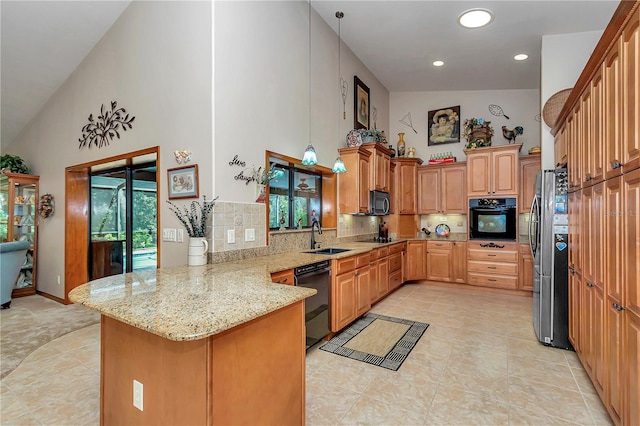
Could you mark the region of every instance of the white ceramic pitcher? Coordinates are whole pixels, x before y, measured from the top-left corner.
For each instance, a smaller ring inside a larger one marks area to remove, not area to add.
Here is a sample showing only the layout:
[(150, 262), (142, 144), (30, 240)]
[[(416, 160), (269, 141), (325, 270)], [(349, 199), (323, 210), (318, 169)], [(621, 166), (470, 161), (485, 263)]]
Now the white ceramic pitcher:
[(188, 256), (188, 266), (198, 266), (207, 264), (208, 242), (206, 238), (200, 237), (189, 237)]

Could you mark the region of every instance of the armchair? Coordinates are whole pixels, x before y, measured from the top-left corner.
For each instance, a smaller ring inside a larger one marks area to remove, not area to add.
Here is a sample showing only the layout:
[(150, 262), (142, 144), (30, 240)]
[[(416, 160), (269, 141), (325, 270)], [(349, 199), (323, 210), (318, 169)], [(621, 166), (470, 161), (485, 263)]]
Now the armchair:
[(18, 241), (14, 242), (0, 243), (0, 306), (4, 309), (10, 307), (13, 288), (21, 268), (24, 264), (26, 252), (30, 246), (29, 241)]

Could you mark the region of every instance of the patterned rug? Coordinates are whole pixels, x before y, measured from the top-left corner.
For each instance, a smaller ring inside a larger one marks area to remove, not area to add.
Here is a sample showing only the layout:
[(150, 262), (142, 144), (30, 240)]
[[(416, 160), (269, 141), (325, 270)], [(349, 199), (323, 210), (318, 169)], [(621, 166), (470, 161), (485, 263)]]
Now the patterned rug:
[(368, 313), (321, 347), (320, 349), (329, 352), (392, 370), (397, 371), (429, 326), (429, 324), (391, 317)]
[(10, 309), (0, 310), (0, 378), (3, 378), (11, 372), (31, 353), (43, 345), (63, 335), (99, 322), (100, 315), (79, 305), (65, 305), (38, 295), (19, 298), (13, 298)]

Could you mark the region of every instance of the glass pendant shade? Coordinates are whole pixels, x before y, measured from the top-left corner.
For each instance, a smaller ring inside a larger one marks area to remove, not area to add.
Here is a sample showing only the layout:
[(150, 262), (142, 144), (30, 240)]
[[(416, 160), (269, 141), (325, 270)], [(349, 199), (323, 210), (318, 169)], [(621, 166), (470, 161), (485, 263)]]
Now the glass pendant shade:
[(333, 172), (336, 173), (344, 173), (347, 171), (344, 164), (343, 159), (342, 161), (341, 157), (337, 157), (337, 158), (332, 169)]
[(306, 149), (302, 160), (302, 164), (306, 166), (310, 166), (318, 164), (317, 163), (317, 158), (316, 153), (312, 145), (310, 144), (309, 144)]

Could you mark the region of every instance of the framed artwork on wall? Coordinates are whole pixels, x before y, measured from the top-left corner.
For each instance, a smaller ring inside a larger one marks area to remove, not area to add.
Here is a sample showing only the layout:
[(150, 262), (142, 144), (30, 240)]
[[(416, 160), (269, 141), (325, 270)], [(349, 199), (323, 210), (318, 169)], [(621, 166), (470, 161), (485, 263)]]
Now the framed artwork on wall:
[(187, 166), (169, 169), (167, 170), (168, 176), (169, 199), (194, 198), (199, 198), (198, 171), (197, 164)]
[(369, 87), (364, 84), (357, 76), (354, 76), (354, 128), (359, 129), (363, 128), (367, 130), (370, 126), (370, 92)]
[(428, 121), (427, 125), (429, 138), (428, 139), (428, 146), (438, 145), (452, 143), (460, 143), (460, 106), (454, 106), (445, 108), (428, 111)]

